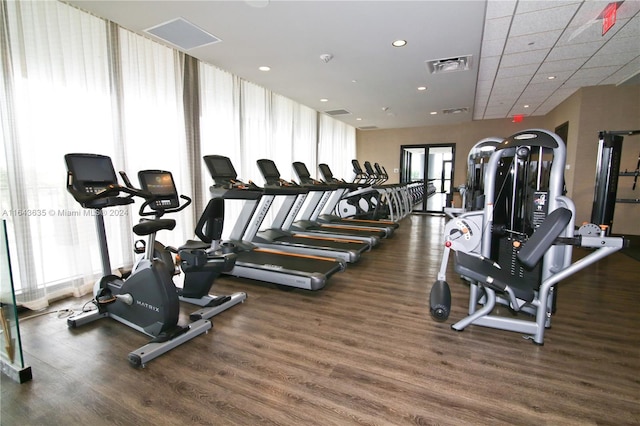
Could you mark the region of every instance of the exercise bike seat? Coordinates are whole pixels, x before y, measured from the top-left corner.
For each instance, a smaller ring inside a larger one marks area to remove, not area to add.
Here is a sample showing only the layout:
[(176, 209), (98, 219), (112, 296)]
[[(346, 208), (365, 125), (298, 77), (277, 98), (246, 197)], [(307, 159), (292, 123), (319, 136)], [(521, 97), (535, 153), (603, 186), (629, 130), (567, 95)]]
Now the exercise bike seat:
[(176, 221), (173, 219), (156, 219), (152, 220), (146, 220), (138, 224), (133, 227), (133, 231), (136, 235), (141, 236), (145, 236), (157, 232), (161, 230), (173, 230), (176, 225)]
[(178, 251), (185, 250), (205, 250), (212, 246), (210, 245), (212, 244), (201, 241), (195, 240), (187, 240), (185, 243), (178, 248)]

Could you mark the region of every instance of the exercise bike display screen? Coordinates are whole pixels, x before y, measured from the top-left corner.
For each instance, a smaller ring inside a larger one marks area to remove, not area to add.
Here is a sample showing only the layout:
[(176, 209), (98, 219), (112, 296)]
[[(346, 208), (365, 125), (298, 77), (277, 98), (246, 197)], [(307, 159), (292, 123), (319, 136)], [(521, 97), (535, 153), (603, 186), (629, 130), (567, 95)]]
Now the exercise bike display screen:
[(167, 171), (151, 170), (146, 170), (138, 172), (138, 176), (140, 183), (142, 189), (155, 195), (158, 198), (149, 205), (153, 209), (159, 209), (174, 208), (179, 206), (177, 190), (171, 173)]
[(68, 170), (73, 174), (73, 185), (75, 189), (89, 193), (95, 193), (109, 185), (117, 183), (117, 178), (110, 157), (96, 154), (66, 154), (65, 159)]

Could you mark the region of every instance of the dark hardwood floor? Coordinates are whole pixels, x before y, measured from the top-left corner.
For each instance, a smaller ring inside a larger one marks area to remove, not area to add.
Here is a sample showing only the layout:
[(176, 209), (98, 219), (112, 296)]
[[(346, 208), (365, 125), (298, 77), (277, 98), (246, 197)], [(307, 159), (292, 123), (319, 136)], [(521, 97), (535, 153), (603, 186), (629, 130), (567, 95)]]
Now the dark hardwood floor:
[[(103, 320), (73, 331), (54, 313), (23, 321), (21, 327), (26, 360), (33, 370), (33, 381), (19, 385), (2, 376), (1, 425), (182, 425), (186, 424), (375, 425), (451, 425), (474, 424), (621, 425), (640, 424), (640, 262), (617, 252), (560, 284), (557, 312), (540, 348), (515, 333), (473, 326), (462, 332), (451, 331), (450, 325), (465, 315), (469, 287), (449, 272), (453, 301), (452, 314), (445, 324), (432, 321), (428, 311), (428, 295), (440, 263), (444, 218), (416, 215), (404, 219), (395, 236), (335, 277), (319, 292), (277, 290), (276, 286), (229, 278), (220, 278), (213, 287), (214, 293), (248, 292), (248, 301), (214, 318), (213, 330), (150, 362), (144, 369), (135, 369), (126, 361), (128, 352), (146, 343), (146, 337), (112, 320)], [(80, 309), (86, 299), (67, 299), (49, 308), (53, 311), (64, 308)], [(194, 309), (184, 304), (184, 314)]]

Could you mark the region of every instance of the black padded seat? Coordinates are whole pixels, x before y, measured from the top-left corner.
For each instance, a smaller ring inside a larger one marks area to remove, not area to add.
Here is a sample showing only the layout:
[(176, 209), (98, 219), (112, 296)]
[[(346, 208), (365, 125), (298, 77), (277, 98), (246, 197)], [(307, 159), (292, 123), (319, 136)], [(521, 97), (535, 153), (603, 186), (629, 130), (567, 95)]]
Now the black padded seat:
[(532, 302), (535, 297), (535, 293), (533, 289), (521, 280), (518, 280), (517, 277), (513, 277), (509, 272), (499, 268), (492, 260), (478, 256), (474, 256), (460, 251), (456, 251), (454, 270), (463, 276), (476, 281), (488, 287), (500, 292), (506, 292), (507, 288), (511, 289), (515, 297), (526, 302)]
[(173, 219), (155, 219), (141, 222), (133, 227), (133, 231), (136, 235), (141, 236), (149, 235), (158, 231), (163, 230), (173, 230), (176, 225), (176, 221)]
[(211, 245), (211, 244), (204, 242), (196, 240), (188, 240), (187, 242), (178, 248), (179, 252), (181, 250), (204, 250), (208, 249)]
[[(518, 279), (489, 259), (464, 253), (456, 250), (454, 270), (463, 276), (480, 283), (494, 290), (509, 293), (518, 299), (531, 303), (535, 297), (535, 291), (530, 285)], [(562, 207), (551, 212), (519, 250), (517, 257), (526, 267), (531, 268), (537, 264), (548, 250), (567, 227), (572, 217), (571, 211)], [(511, 306), (516, 310), (516, 306)]]

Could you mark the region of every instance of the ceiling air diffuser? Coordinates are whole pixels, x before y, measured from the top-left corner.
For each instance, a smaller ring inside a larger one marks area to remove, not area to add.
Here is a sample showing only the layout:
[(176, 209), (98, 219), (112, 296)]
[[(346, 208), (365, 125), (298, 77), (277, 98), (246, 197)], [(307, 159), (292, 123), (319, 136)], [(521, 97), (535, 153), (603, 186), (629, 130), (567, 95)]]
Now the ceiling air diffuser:
[(464, 56), (440, 59), (424, 61), (428, 70), (432, 74), (436, 74), (463, 71), (469, 70), (471, 65), (471, 55)]

